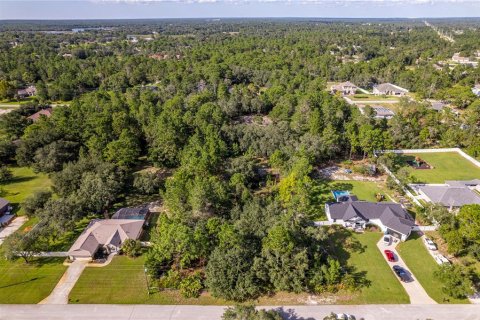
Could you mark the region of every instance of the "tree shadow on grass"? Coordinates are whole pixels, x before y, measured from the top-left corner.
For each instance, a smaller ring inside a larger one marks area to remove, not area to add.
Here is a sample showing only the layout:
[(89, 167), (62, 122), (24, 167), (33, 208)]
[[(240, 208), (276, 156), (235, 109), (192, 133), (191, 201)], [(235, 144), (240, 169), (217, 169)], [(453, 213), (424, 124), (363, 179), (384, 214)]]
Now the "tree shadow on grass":
[(22, 281), (15, 283), (13, 283), (8, 285), (0, 286), (0, 289), (2, 289), (16, 286), (28, 283), (33, 282), (41, 279), (46, 277), (43, 276), (41, 277), (35, 277), (29, 280)]
[(21, 177), (14, 177), (11, 179), (7, 181), (2, 183), (2, 186), (6, 186), (17, 183), (27, 182), (35, 179), (37, 177), (33, 176), (25, 176)]
[(353, 237), (353, 232), (349, 230), (339, 226), (332, 226), (329, 231), (329, 235), (327, 241), (328, 251), (330, 255), (339, 261), (342, 265), (346, 265), (350, 257), (352, 252), (359, 253), (364, 253), (366, 246), (362, 245), (357, 239)]
[(332, 190), (338, 190), (351, 191), (353, 190), (353, 186), (351, 183), (345, 182), (335, 182), (335, 183), (331, 185)]

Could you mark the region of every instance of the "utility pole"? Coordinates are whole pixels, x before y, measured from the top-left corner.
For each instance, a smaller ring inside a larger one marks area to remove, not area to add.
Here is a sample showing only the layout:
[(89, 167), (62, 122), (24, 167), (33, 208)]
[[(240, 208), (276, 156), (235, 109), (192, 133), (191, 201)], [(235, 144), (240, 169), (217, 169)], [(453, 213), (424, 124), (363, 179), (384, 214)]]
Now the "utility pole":
[(148, 296), (149, 295), (151, 294), (150, 289), (149, 283), (148, 280), (147, 271), (148, 271), (146, 267), (144, 265), (144, 272), (146, 283)]

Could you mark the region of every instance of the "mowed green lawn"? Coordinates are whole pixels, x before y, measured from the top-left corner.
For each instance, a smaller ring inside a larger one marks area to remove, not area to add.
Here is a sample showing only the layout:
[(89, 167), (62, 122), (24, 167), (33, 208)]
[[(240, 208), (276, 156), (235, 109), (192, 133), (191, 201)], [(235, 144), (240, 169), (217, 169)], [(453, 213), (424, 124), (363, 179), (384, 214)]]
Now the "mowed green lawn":
[(418, 156), (429, 164), (434, 169), (416, 169), (410, 168), (411, 173), (421, 182), (430, 183), (444, 183), (445, 180), (468, 180), (478, 178), (480, 177), (480, 168), (476, 166), (455, 152), (447, 152), (443, 153), (432, 153), (410, 154), (406, 156)]
[(69, 303), (92, 304), (99, 304), (103, 303), (116, 304), (186, 304), (209, 305), (224, 305), (226, 302), (213, 298), (207, 294), (203, 294), (197, 299), (188, 299), (181, 297), (177, 290), (171, 291), (165, 291), (148, 294), (144, 269), (145, 257), (139, 257), (134, 259), (123, 256), (116, 256), (109, 265), (100, 268), (92, 267), (87, 267), (82, 274), (69, 296)]
[(412, 234), (412, 236), (405, 242), (400, 243), (397, 248), (398, 252), (407, 265), (410, 270), (414, 275), (432, 299), (439, 303), (469, 303), (467, 299), (458, 299), (452, 298), (442, 292), (442, 283), (434, 276), (434, 272), (439, 269), (439, 266), (428, 252), (420, 237), (416, 234)]
[(348, 295), (343, 299), (338, 301), (339, 304), (408, 304), (410, 301), (408, 296), (403, 287), (383, 257), (376, 245), (383, 235), (377, 232), (368, 232), (361, 234), (353, 234), (352, 237), (360, 242), (364, 251), (350, 252), (347, 261), (348, 265), (355, 267), (355, 272), (361, 274), (365, 277), (369, 284), (359, 291)]
[(11, 167), (10, 169), (13, 174), (13, 179), (8, 182), (0, 184), (0, 187), (3, 191), (2, 197), (10, 201), (17, 209), (17, 215), (23, 215), (24, 213), (21, 207), (21, 203), (28, 197), (34, 193), (40, 191), (50, 190), (51, 182), (47, 175), (42, 173), (36, 174), (31, 168), (25, 167)]
[(340, 181), (336, 180), (338, 181), (333, 181), (329, 183), (330, 190), (330, 194), (333, 200), (333, 196), (331, 193), (332, 190), (344, 190), (348, 191), (352, 194), (357, 196), (359, 200), (377, 202), (376, 197), (376, 193), (385, 194), (381, 187), (377, 182), (365, 181), (356, 181), (350, 180)]
[(62, 263), (64, 258), (47, 258), (37, 259), (28, 264), (21, 259), (14, 261), (7, 261), (2, 257), (0, 260), (0, 304), (34, 304), (39, 302), (49, 295), (67, 268)]

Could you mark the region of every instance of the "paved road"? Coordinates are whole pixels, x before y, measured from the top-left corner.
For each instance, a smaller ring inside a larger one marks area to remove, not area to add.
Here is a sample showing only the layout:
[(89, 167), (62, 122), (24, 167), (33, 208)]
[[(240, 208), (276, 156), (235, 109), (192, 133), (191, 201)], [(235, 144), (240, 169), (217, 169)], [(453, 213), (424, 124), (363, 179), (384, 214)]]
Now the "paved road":
[(68, 304), (68, 297), (75, 284), (81, 275), (87, 264), (87, 261), (74, 261), (68, 268), (53, 290), (51, 294), (46, 298), (39, 303), (42, 304)]
[(0, 245), (1, 245), (6, 237), (12, 234), (20, 228), (27, 220), (26, 216), (22, 216), (15, 218), (7, 227), (3, 228), (0, 232)]
[[(163, 320), (220, 320), (225, 307), (215, 306), (165, 306), (143, 305), (21, 305), (0, 305), (0, 319), (31, 320), (41, 320), (45, 319), (54, 320), (60, 319), (81, 320), (85, 319), (126, 320), (146, 320), (150, 319)], [(476, 305), (365, 305), (357, 306), (324, 305), (320, 306), (300, 306), (266, 307), (262, 308), (273, 308), (281, 310), (286, 320), (321, 320), (332, 311), (338, 313), (342, 312), (355, 315), (357, 319), (363, 318), (367, 320), (424, 320), (428, 319), (439, 320), (480, 320), (480, 306)]]
[[(424, 305), (431, 304), (437, 304), (432, 298), (430, 298), (424, 289), (415, 277), (408, 268), (404, 261), (403, 261), (398, 253), (395, 248), (396, 244), (393, 244), (389, 246), (384, 245), (383, 238), (377, 243), (377, 246), (381, 252), (382, 255), (387, 262), (391, 269), (394, 265), (398, 265), (404, 268), (409, 274), (413, 281), (407, 283), (401, 282), (406, 291), (410, 298), (410, 304), (420, 304)], [(393, 251), (396, 257), (397, 261), (393, 262), (389, 262), (386, 257), (384, 253), (385, 248)], [(398, 279), (396, 275), (394, 276)]]

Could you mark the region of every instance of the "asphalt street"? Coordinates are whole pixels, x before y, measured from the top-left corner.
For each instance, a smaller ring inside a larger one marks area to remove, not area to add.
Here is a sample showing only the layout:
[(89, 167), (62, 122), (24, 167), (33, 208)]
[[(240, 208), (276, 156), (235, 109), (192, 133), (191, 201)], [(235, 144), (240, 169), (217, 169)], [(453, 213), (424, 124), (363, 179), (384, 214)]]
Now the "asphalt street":
[[(213, 320), (220, 319), (225, 307), (215, 306), (192, 306), (182, 305), (176, 306), (142, 305), (0, 305), (0, 319), (4, 320), (24, 320), (65, 319), (78, 320), (82, 319), (149, 320)], [(375, 320), (424, 320), (428, 319), (435, 320), (480, 320), (480, 305), (367, 305), (355, 306), (324, 305), (320, 306), (300, 306), (266, 307), (261, 308), (273, 308), (281, 310), (286, 320), (321, 320), (331, 312), (354, 314), (356, 319)]]

